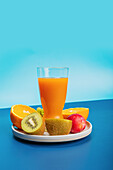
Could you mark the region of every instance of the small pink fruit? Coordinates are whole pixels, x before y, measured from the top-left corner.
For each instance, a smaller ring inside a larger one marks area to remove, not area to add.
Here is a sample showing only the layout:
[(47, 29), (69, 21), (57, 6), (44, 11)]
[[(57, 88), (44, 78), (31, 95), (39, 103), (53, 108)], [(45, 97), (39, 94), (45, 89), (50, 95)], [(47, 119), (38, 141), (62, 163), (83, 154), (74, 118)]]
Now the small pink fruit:
[(66, 119), (71, 120), (72, 120), (72, 124), (71, 133), (76, 133), (80, 132), (84, 130), (86, 126), (86, 121), (84, 117), (79, 114), (73, 114), (67, 117), (69, 118)]

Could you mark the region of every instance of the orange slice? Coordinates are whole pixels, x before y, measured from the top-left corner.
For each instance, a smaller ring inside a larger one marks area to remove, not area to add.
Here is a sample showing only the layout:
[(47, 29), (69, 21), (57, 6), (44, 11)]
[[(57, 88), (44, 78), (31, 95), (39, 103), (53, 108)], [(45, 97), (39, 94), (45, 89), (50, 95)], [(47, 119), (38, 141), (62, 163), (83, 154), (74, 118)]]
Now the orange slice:
[(21, 122), (24, 117), (31, 113), (38, 112), (36, 110), (28, 106), (20, 104), (16, 105), (14, 105), (11, 107), (10, 116), (12, 122), (14, 126), (19, 127), (17, 128), (22, 129), (21, 126)]
[(76, 113), (81, 115), (82, 116), (86, 119), (88, 118), (89, 112), (89, 108), (68, 108), (70, 109), (66, 109), (62, 111), (63, 117), (65, 119), (69, 116), (73, 114), (77, 114)]

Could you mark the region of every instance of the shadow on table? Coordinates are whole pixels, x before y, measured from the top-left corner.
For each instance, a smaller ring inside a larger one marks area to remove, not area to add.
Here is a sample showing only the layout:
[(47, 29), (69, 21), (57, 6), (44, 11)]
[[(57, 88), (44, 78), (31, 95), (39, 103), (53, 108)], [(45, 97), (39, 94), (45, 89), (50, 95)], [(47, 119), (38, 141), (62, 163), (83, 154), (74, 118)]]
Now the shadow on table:
[(47, 146), (53, 147), (51, 146), (56, 147), (54, 146), (58, 147), (67, 146), (65, 147), (76, 146), (81, 145), (87, 143), (85, 142), (90, 142), (92, 138), (92, 134), (90, 134), (90, 135), (82, 139), (77, 140), (73, 141), (63, 142), (53, 142), (55, 143), (47, 142), (43, 143), (45, 142), (37, 142), (29, 141), (15, 137), (14, 135), (13, 137), (14, 139), (19, 142), (22, 143), (29, 145), (33, 145), (36, 146), (34, 145), (40, 146), (49, 147)]

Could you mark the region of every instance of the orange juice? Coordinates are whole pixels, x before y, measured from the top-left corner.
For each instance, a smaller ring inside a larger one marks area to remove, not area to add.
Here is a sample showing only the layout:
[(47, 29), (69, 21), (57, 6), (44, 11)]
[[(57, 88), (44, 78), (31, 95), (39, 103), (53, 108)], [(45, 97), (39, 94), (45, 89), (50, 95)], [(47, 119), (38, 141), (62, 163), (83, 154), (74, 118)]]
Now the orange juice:
[(63, 118), (62, 113), (62, 112), (64, 105), (66, 97), (67, 90), (68, 78), (38, 78), (39, 87), (40, 93), (40, 95), (42, 106), (44, 110), (45, 119), (46, 118)]

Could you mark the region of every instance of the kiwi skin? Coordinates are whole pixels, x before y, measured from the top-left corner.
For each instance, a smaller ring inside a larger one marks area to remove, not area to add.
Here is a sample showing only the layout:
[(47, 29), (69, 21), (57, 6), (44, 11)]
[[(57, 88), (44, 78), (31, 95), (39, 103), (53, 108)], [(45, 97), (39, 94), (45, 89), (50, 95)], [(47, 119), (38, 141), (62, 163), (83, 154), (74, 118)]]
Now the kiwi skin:
[(52, 135), (66, 135), (70, 133), (72, 126), (72, 121), (71, 120), (63, 119), (58, 119), (48, 118), (50, 119), (45, 119), (46, 128), (49, 134)]
[[(32, 113), (23, 118), (23, 120), (21, 122), (21, 126), (23, 131), (29, 134), (36, 135), (43, 135), (45, 130), (45, 124), (44, 120), (40, 114), (38, 113)], [(30, 128), (32, 129), (27, 128), (29, 127), (25, 125), (27, 124), (25, 123), (28, 118), (35, 116), (33, 117), (35, 117), (36, 121), (40, 121), (40, 126), (38, 128), (34, 129)]]

